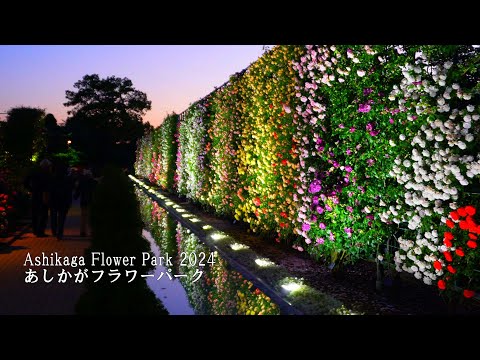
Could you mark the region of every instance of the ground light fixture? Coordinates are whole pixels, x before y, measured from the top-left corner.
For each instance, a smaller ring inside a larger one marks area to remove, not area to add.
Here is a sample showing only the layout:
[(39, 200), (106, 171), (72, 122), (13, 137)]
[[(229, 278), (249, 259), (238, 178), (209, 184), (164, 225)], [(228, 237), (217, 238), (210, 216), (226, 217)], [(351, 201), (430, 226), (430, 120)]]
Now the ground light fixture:
[(204, 230), (208, 230), (212, 229), (212, 226), (210, 225), (206, 225), (202, 226), (203, 231)]
[(239, 243), (234, 243), (230, 245), (231, 249), (235, 251), (247, 249), (249, 249), (249, 246)]
[(275, 266), (275, 263), (266, 258), (257, 258), (255, 261), (256, 264), (261, 267), (268, 267)]
[(298, 290), (301, 289), (302, 285), (302, 284), (292, 281), (282, 284), (282, 288), (290, 292), (293, 292)]
[(192, 214), (184, 213), (186, 214), (182, 214), (180, 215), (184, 218), (188, 218), (194, 216)]
[(189, 220), (192, 222), (196, 223), (201, 221), (201, 220), (195, 217), (191, 217)]
[(225, 234), (218, 232), (216, 232), (209, 236), (214, 240), (219, 240), (223, 239), (227, 237)]

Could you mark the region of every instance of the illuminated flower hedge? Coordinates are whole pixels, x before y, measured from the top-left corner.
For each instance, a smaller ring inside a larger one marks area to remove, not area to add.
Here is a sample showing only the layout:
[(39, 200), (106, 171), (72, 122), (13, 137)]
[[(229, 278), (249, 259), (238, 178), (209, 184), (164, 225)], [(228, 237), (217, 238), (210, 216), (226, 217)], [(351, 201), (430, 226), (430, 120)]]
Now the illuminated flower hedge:
[(459, 204), (469, 203), (478, 204), (478, 198), (470, 190), (472, 186), (478, 187), (478, 176), (480, 172), (480, 163), (478, 143), (478, 99), (473, 89), (477, 82), (470, 81), (471, 58), (454, 63), (448, 60), (437, 61), (434, 65), (427, 62), (427, 58), (423, 55), (403, 68), (404, 77), (397, 88), (389, 96), (395, 99), (406, 115), (407, 122), (418, 122), (422, 126), (415, 131), (399, 132), (399, 142), (407, 142), (408, 149), (395, 159), (395, 165), (390, 173), (404, 189), (404, 194), (396, 199), (395, 209), (391, 208), (380, 215), (382, 220), (405, 224), (405, 232), (398, 240), (400, 248), (395, 254), (395, 261), (397, 270), (411, 273), (426, 284), (436, 283), (443, 270), (436, 269), (434, 264), (442, 258), (447, 246), (442, 243), (442, 231), (439, 231), (440, 224), (452, 225), (452, 219), (447, 218), (450, 212), (457, 209)]
[(210, 186), (207, 193), (206, 198), (208, 204), (212, 206), (218, 214), (227, 215), (233, 215), (235, 208), (240, 201), (237, 195), (238, 188), (238, 160), (237, 156), (240, 140), (241, 132), (243, 127), (242, 106), (243, 102), (242, 89), (237, 76), (232, 76), (228, 85), (217, 91), (212, 97), (212, 101), (210, 110), (212, 115), (210, 126), (208, 130), (208, 141), (206, 145), (206, 155), (209, 163), (209, 167), (211, 176), (208, 180)]
[[(296, 249), (336, 264), (361, 258), (374, 258), (380, 246), (388, 239), (398, 238), (399, 248), (394, 259), (397, 271), (408, 271), (428, 285), (439, 278), (432, 265), (441, 257), (442, 245), (439, 236), (450, 212), (462, 204), (479, 205), (474, 189), (479, 193), (480, 156), (478, 97), (479, 87), (478, 55), (466, 46), (388, 46), (341, 45), (337, 46), (277, 46), (267, 52), (243, 73), (233, 76), (228, 83), (183, 113), (171, 140), (178, 145), (174, 178), (177, 192), (212, 208), (219, 214), (232, 216), (249, 224), (254, 231), (273, 232), (281, 239), (292, 240)], [(161, 182), (166, 175), (158, 166), (164, 162), (162, 147), (169, 142), (168, 136), (159, 138), (155, 132), (140, 141), (136, 166), (137, 174)]]
[(199, 201), (202, 200), (202, 189), (205, 179), (205, 160), (207, 132), (207, 123), (206, 125), (207, 109), (204, 103), (198, 103), (188, 109), (181, 119), (179, 129), (179, 136), (177, 156), (177, 166), (176, 170), (178, 178), (177, 187), (178, 193), (185, 196), (190, 199)]
[(399, 187), (389, 179), (388, 172), (393, 167), (393, 160), (403, 149), (396, 144), (399, 131), (405, 128), (398, 115), (399, 110), (388, 98), (389, 93), (401, 77), (401, 66), (412, 57), (413, 50), (400, 56), (393, 46), (343, 46), (306, 46), (306, 53), (294, 65), (298, 75), (296, 116), (298, 149), (300, 168), (296, 198), (300, 203), (297, 219), (297, 232), (304, 239), (295, 245), (299, 251), (305, 250), (317, 257), (331, 257), (332, 263), (375, 255), (377, 246), (391, 236), (395, 229), (379, 221), (380, 203), (398, 195)]
[(293, 233), (293, 221), (296, 211), (296, 206), (293, 196), (298, 163), (294, 149), (293, 135), (296, 129), (293, 123), (292, 103), (295, 98), (295, 73), (290, 63), (300, 55), (301, 48), (295, 46), (279, 46), (266, 53), (256, 62), (249, 67), (242, 79), (244, 91), (243, 115), (244, 119), (241, 143), (238, 152), (238, 170), (240, 185), (236, 195), (240, 202), (235, 211), (235, 218), (247, 222), (253, 230), (274, 231), (282, 237)]

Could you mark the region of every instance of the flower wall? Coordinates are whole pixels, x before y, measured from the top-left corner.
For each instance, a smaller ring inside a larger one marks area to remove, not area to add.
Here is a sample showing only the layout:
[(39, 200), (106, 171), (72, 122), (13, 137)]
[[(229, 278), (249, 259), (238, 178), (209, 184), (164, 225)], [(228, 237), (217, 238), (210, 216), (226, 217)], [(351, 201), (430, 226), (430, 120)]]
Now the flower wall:
[(272, 231), (285, 238), (293, 232), (293, 221), (297, 207), (293, 197), (298, 165), (293, 135), (295, 131), (293, 120), (292, 103), (295, 99), (295, 74), (291, 65), (293, 59), (299, 56), (301, 49), (295, 46), (283, 46), (275, 48), (250, 66), (243, 77), (245, 96), (243, 111), (244, 123), (238, 155), (238, 171), (240, 184), (237, 195), (240, 201), (235, 211), (235, 218), (249, 223), (253, 230)]
[[(338, 46), (278, 46), (267, 52), (245, 71), (232, 77), (229, 82), (183, 113), (175, 134), (163, 137), (158, 143), (178, 143), (175, 171), (167, 172), (174, 175), (178, 193), (212, 208), (216, 212), (248, 223), (253, 231), (274, 233), (277, 238), (291, 242), (297, 250), (306, 252), (335, 266), (343, 262), (377, 257), (381, 262), (387, 254), (379, 253), (379, 248), (389, 239), (397, 239), (399, 247), (392, 260), (398, 271), (407, 271), (428, 285), (443, 280), (452, 287), (473, 282), (473, 270), (465, 270), (469, 275), (445, 278), (449, 261), (443, 253), (455, 254), (459, 248), (477, 253), (472, 246), (450, 242), (444, 238), (450, 224), (460, 225), (476, 221), (474, 215), (457, 221), (450, 213), (466, 206), (478, 207), (480, 163), (478, 112), (478, 54), (467, 46), (445, 46), (342, 45)], [(137, 175), (148, 177), (149, 169), (157, 167), (156, 148), (147, 135), (140, 143), (137, 160)], [(470, 245), (477, 240), (469, 237)]]

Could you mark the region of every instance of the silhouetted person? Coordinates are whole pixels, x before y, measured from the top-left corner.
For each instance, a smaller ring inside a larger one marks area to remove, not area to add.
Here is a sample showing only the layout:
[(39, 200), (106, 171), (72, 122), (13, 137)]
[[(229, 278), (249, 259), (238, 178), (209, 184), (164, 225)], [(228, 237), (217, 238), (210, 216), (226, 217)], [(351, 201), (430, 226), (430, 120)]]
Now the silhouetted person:
[(51, 221), (51, 227), (53, 235), (60, 241), (63, 237), (65, 220), (72, 203), (72, 196), (74, 184), (74, 179), (68, 171), (67, 165), (62, 162), (56, 164), (52, 182), (50, 207)]
[(93, 198), (93, 193), (97, 182), (93, 177), (92, 172), (88, 169), (84, 169), (80, 175), (78, 179), (78, 183), (77, 188), (75, 192), (74, 197), (76, 199), (80, 198), (81, 215), (80, 236), (84, 237), (87, 236), (87, 229), (88, 225), (89, 217), (90, 206)]
[(33, 171), (27, 178), (25, 182), (25, 187), (31, 192), (32, 200), (32, 223), (33, 233), (38, 237), (46, 237), (45, 231), (48, 217), (49, 197), (51, 189), (51, 162), (47, 159), (45, 159), (40, 162), (39, 168), (33, 170)]

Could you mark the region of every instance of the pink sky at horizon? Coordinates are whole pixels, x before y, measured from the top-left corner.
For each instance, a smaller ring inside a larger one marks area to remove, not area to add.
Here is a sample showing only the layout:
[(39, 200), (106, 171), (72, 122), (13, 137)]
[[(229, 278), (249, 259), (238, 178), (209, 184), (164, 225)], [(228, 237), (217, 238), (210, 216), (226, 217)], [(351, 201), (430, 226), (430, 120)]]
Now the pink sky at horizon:
[[(51, 45), (17, 46), (2, 46), (0, 48), (0, 113), (7, 112), (11, 107), (22, 106), (39, 107), (54, 115), (59, 123), (63, 122), (67, 117), (68, 108), (64, 107), (66, 90), (74, 90), (73, 84), (87, 74), (97, 73), (102, 77), (113, 76), (129, 78), (136, 89), (145, 92), (152, 103), (152, 109), (145, 114), (144, 119), (157, 127), (165, 116), (173, 111), (179, 113), (226, 81), (230, 75), (242, 70), (263, 54), (263, 45), (150, 45), (146, 46), (132, 45), (106, 45), (85, 46), (79, 45), (55, 46)], [(6, 115), (0, 115), (0, 119), (4, 119)]]

